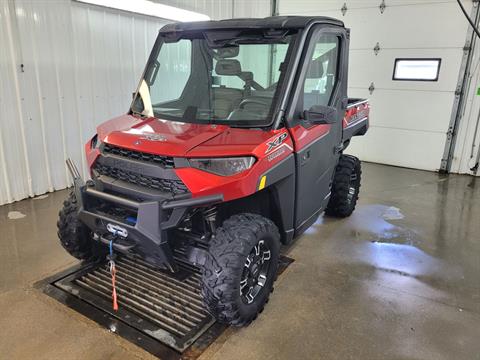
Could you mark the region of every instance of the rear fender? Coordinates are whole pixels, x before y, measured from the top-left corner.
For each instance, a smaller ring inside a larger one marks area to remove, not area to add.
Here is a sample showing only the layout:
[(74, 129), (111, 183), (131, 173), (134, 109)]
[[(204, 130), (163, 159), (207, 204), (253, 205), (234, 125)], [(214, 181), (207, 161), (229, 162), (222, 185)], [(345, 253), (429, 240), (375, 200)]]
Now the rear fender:
[(367, 132), (369, 125), (369, 118), (370, 108), (368, 100), (360, 100), (359, 101), (351, 104), (348, 106), (343, 122), (343, 143), (347, 142), (354, 136), (359, 136), (363, 135)]

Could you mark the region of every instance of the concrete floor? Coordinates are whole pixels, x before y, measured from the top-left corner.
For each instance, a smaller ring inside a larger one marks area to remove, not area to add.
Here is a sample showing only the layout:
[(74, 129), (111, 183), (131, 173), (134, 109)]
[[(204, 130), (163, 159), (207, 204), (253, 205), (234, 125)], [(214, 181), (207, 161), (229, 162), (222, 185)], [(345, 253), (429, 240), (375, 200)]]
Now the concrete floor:
[[(480, 359), (480, 179), (463, 176), (442, 177), (437, 174), (364, 163), (364, 175), (360, 203), (354, 215), (344, 220), (322, 218), (303, 235), (290, 250), (289, 255), (296, 260), (278, 280), (273, 296), (264, 313), (248, 328), (230, 330), (203, 354), (203, 359), (399, 359)], [(57, 213), (67, 191), (58, 191), (43, 199), (26, 200), (0, 208), (0, 359), (148, 359), (152, 356), (32, 288), (32, 283), (75, 263), (58, 244), (55, 226)], [(14, 220), (7, 217), (10, 211), (19, 211), (27, 216)]]

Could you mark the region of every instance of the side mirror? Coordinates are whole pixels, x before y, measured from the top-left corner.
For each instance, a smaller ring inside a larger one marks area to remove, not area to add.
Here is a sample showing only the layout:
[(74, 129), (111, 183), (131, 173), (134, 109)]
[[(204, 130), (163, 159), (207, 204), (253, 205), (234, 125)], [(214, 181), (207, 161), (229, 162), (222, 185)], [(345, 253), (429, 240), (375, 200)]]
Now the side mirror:
[(303, 119), (304, 119), (314, 124), (331, 124), (337, 122), (337, 109), (333, 107), (320, 105), (313, 105), (310, 109), (303, 112)]

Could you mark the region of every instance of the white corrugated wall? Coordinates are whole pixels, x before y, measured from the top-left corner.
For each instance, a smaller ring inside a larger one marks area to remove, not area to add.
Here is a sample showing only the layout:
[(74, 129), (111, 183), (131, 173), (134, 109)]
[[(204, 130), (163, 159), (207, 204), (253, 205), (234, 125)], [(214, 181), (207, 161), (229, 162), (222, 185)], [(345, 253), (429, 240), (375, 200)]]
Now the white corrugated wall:
[(159, 3), (160, 3), (206, 14), (214, 20), (229, 18), (258, 17), (263, 17), (270, 16), (271, 12), (271, 0), (152, 0)]
[[(167, 20), (138, 15), (79, 3), (68, 0), (1, 0), (0, 8), (0, 205), (47, 192), (65, 188), (70, 182), (64, 162), (68, 156), (82, 166), (86, 177), (83, 145), (95, 132), (96, 125), (108, 119), (126, 112), (158, 30)], [(167, 1), (158, 2), (204, 13), (215, 19), (238, 17), (259, 17), (268, 16), (270, 12), (270, 0), (224, 1), (217, 0)]]

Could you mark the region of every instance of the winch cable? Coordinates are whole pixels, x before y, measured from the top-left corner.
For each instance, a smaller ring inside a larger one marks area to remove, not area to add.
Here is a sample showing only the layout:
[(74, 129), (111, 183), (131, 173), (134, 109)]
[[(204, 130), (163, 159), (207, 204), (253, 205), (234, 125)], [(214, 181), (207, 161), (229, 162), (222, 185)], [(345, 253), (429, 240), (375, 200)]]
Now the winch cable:
[(115, 283), (116, 279), (116, 268), (114, 259), (113, 248), (113, 240), (110, 240), (109, 247), (109, 254), (107, 258), (109, 262), (109, 270), (111, 275), (112, 283), (112, 291), (113, 309), (114, 311), (118, 311), (117, 295)]
[(457, 2), (459, 5), (463, 13), (477, 35), (480, 39), (480, 32), (478, 28), (477, 28), (475, 24), (469, 16), (460, 0), (457, 0)]

